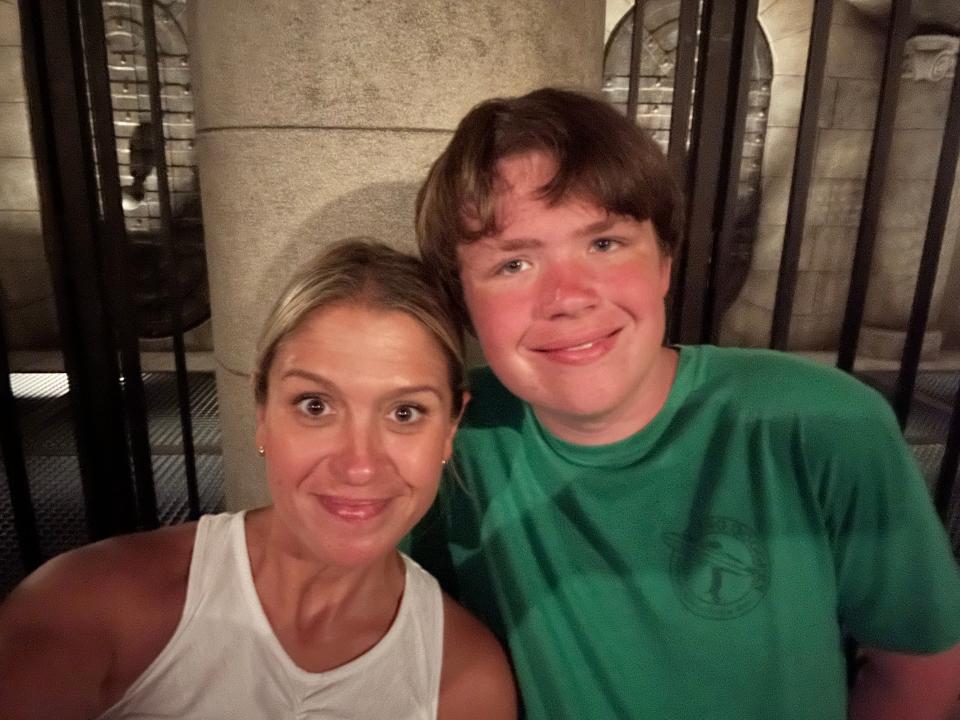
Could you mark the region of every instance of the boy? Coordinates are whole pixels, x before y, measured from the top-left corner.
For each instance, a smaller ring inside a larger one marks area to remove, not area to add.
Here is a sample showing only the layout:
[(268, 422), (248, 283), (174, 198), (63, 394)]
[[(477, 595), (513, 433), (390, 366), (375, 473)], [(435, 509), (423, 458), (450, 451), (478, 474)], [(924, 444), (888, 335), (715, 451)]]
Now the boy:
[[(665, 299), (679, 234), (679, 197), (664, 158), (652, 141), (604, 102), (569, 92), (545, 89), (517, 98), (487, 101), (470, 111), (433, 167), (418, 197), (417, 224), (421, 252), (459, 304), (490, 365), (472, 376), (473, 399), (457, 441), (454, 480), (423, 533), (444, 532), (443, 557), (420, 557), (458, 590), (459, 597), (508, 641), (529, 718), (843, 718), (877, 718), (941, 718), (960, 690), (960, 577), (920, 475), (883, 398), (842, 373), (773, 352), (705, 347), (664, 347)], [(842, 641), (844, 630), (863, 646), (863, 664), (848, 699)], [(430, 537), (416, 542), (429, 551)]]

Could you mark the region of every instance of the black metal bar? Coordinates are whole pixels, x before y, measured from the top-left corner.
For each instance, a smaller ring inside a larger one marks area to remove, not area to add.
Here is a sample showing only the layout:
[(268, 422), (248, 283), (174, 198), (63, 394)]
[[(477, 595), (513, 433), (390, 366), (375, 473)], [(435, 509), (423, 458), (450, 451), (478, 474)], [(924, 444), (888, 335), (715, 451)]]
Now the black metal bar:
[(186, 368), (182, 318), (182, 303), (179, 264), (174, 243), (169, 183), (166, 159), (155, 18), (153, 0), (142, 0), (144, 39), (149, 89), (152, 132), (156, 161), (158, 195), (161, 220), (161, 234), (172, 319), (174, 349), (180, 418), (189, 506), (189, 518), (196, 519), (200, 514), (200, 507), (190, 406), (188, 377)]
[[(679, 343), (683, 338), (684, 304), (688, 261), (691, 254), (692, 233), (695, 166), (700, 144), (701, 115), (705, 70), (705, 63), (701, 60), (706, 55), (709, 38), (708, 8), (704, 7), (700, 0), (682, 0), (679, 19), (686, 20), (685, 30), (690, 33), (690, 11), (696, 14), (696, 28), (693, 32), (694, 48), (686, 50), (684, 67), (680, 68), (678, 56), (678, 69), (690, 74), (688, 78), (681, 78), (690, 82), (691, 90), (686, 94), (688, 122), (683, 128), (683, 146), (677, 145), (681, 140), (674, 140), (673, 129), (680, 121), (677, 115), (678, 109), (674, 104), (671, 117), (671, 145), (668, 149), (668, 160), (675, 171), (686, 201), (682, 241), (674, 256), (671, 271), (671, 286), (667, 301), (667, 338), (670, 343)], [(689, 41), (688, 34), (686, 38), (678, 37), (678, 41), (685, 39)], [(675, 87), (674, 98), (678, 92)]]
[(141, 372), (138, 338), (128, 270), (131, 266), (122, 207), (121, 187), (118, 165), (102, 7), (99, 2), (82, 2), (81, 7), (95, 145), (97, 154), (102, 214), (101, 246), (106, 270), (111, 281), (108, 286), (111, 296), (111, 311), (117, 332), (123, 381), (123, 397), (126, 411), (125, 415), (131, 443), (139, 522), (141, 528), (150, 529), (158, 527), (158, 518), (147, 419), (147, 410)]
[(684, 283), (678, 293), (679, 310), (675, 314), (675, 323), (671, 329), (671, 339), (684, 343), (702, 343), (705, 320), (706, 295), (709, 289), (710, 268), (714, 246), (717, 191), (722, 171), (722, 149), (728, 133), (726, 111), (730, 78), (729, 70), (736, 19), (736, 4), (717, 0), (704, 0), (701, 24), (701, 48), (699, 53), (697, 88), (695, 92), (690, 171), (687, 182), (688, 213), (687, 218), (687, 242), (682, 271)]
[(22, 434), (17, 407), (10, 383), (10, 368), (7, 356), (8, 351), (3, 316), (0, 312), (0, 442), (11, 503), (14, 525), (24, 569), (28, 572), (39, 566), (42, 560), (40, 545), (22, 442)]
[(643, 20), (643, 10), (644, 0), (636, 0), (634, 4), (632, 21), (633, 25), (628, 83), (628, 90), (626, 114), (631, 121), (636, 122), (638, 110), (639, 88), (639, 82), (642, 54)]
[(905, 44), (911, 29), (911, 2), (892, 2), (891, 6), (881, 88), (864, 194), (864, 198), (847, 302), (840, 338), (837, 367), (850, 372), (853, 368), (863, 315), (888, 163), (888, 156), (893, 134), (899, 87), (901, 65)]
[(949, 108), (946, 121), (924, 244), (921, 257), (902, 359), (893, 399), (893, 406), (901, 426), (905, 427), (909, 414), (932, 298), (955, 178), (957, 162), (960, 155), (960, 67), (954, 74)]
[(686, 172), (687, 145), (690, 123), (690, 110), (692, 102), (692, 93), (696, 68), (697, 30), (699, 15), (699, 0), (682, 0), (678, 20), (677, 37), (670, 131), (670, 136), (667, 155), (676, 177), (683, 183)]
[(728, 94), (727, 113), (728, 131), (720, 166), (727, 169), (720, 176), (721, 185), (718, 189), (720, 220), (714, 248), (709, 289), (705, 302), (706, 323), (702, 334), (704, 339), (715, 344), (719, 332), (720, 318), (720, 305), (717, 301), (717, 290), (719, 279), (723, 277), (728, 265), (728, 251), (731, 236), (735, 230), (739, 201), (739, 188), (752, 65), (756, 32), (758, 0), (744, 0), (736, 4), (738, 15), (735, 20), (735, 31), (731, 46), (730, 78), (728, 82)]
[(945, 523), (949, 523), (950, 506), (954, 491), (960, 462), (960, 387), (958, 387), (939, 474), (934, 493), (934, 502), (940, 517)]
[(97, 232), (99, 215), (84, 74), (79, 12), (73, 0), (46, 0), (42, 3), (19, 0), (24, 64), (37, 173), (46, 256), (50, 267), (65, 367), (70, 381), (70, 402), (88, 526), (92, 540), (136, 529), (136, 509), (129, 465), (114, 334), (110, 327)]
[(770, 348), (786, 350), (788, 345), (791, 319), (806, 215), (808, 194), (812, 172), (825, 64), (833, 5), (833, 0), (818, 0), (814, 5), (797, 141), (776, 295), (773, 314)]

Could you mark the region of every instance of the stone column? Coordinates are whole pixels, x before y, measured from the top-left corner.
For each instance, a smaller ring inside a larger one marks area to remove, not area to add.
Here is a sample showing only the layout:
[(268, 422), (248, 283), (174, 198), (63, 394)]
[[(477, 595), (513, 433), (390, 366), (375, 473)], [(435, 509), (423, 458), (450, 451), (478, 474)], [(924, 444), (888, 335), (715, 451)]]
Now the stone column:
[(265, 503), (267, 497), (254, 444), (255, 417), (249, 378), (257, 334), (270, 306), (295, 267), (334, 239), (359, 234), (376, 236), (405, 249), (415, 248), (412, 221), (415, 193), (431, 162), (445, 145), (461, 116), (475, 103), (490, 96), (518, 94), (548, 84), (599, 90), (601, 79), (604, 1), (494, 0), (472, 3), (425, 0), (414, 3), (265, 0), (239, 3), (229, 0), (192, 2), (192, 69), (198, 105), (198, 157), (209, 272), (228, 508), (235, 509)]
[[(907, 42), (894, 132), (889, 162), (859, 350), (866, 357), (897, 359), (901, 357), (912, 304), (931, 203), (949, 100), (960, 42), (956, 37), (944, 35), (914, 36)], [(939, 264), (923, 351), (923, 358), (936, 357), (943, 337), (937, 322), (944, 299), (945, 281), (950, 270), (960, 224), (959, 181), (954, 188)]]

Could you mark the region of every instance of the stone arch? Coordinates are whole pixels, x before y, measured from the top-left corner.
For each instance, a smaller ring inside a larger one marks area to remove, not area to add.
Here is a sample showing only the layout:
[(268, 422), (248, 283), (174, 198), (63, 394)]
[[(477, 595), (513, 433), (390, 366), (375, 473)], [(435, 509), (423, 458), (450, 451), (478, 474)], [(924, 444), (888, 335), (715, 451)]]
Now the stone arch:
[[(718, 286), (717, 299), (721, 313), (729, 307), (739, 292), (750, 269), (761, 197), (761, 170), (773, 72), (773, 60), (769, 43), (761, 25), (757, 23), (751, 66), (749, 100), (739, 178), (736, 230), (729, 248), (729, 271)], [(647, 0), (643, 6), (643, 37), (640, 69), (637, 123), (648, 131), (666, 152), (669, 139), (675, 70), (680, 0)], [(610, 103), (625, 112), (629, 78), (630, 55), (633, 35), (633, 8), (626, 12), (613, 29), (605, 48), (603, 93)]]

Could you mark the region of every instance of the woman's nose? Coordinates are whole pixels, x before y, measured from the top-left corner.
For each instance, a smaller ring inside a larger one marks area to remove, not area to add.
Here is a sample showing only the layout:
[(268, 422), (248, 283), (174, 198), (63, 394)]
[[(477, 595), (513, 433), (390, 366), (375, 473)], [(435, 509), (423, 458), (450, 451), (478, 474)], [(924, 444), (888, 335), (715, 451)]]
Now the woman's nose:
[(361, 485), (367, 483), (375, 476), (382, 457), (382, 445), (377, 428), (372, 423), (354, 421), (345, 424), (338, 440), (339, 446), (333, 454), (331, 469), (336, 477), (347, 484)]

